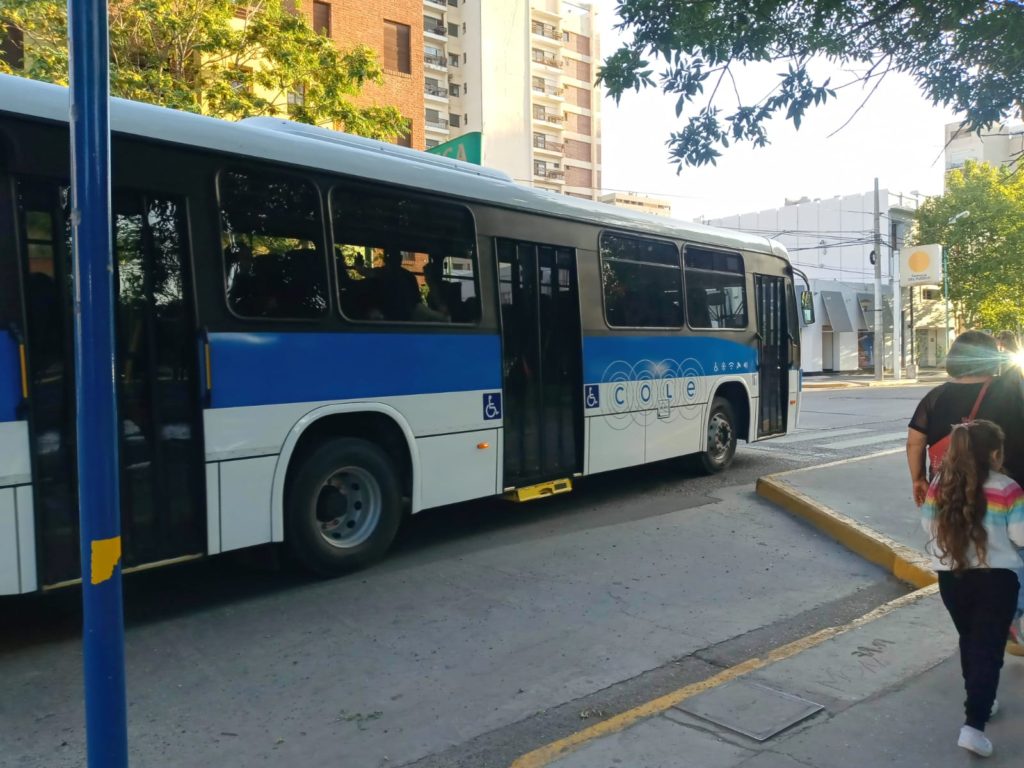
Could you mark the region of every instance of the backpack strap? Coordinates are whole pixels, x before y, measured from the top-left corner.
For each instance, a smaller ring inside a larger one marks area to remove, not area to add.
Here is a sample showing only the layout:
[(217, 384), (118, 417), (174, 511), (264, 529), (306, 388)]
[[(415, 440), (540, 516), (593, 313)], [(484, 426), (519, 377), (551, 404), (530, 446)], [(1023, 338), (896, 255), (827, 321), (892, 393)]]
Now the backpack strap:
[(975, 420), (983, 400), (992, 382), (992, 378), (988, 378), (981, 389), (969, 415), (965, 421), (968, 422), (972, 422)]

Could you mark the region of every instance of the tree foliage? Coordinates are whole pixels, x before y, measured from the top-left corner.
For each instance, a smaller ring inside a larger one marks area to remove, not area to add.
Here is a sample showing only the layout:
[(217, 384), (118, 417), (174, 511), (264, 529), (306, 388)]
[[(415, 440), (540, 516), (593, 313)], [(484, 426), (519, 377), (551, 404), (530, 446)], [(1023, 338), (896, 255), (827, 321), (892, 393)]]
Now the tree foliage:
[[(946, 193), (923, 202), (917, 214), (915, 240), (919, 243), (941, 243), (946, 249), (950, 295), (962, 325), (997, 330), (1004, 328), (1019, 329), (1024, 325), (1024, 173), (968, 161), (963, 168), (948, 172), (946, 180)], [(971, 212), (966, 216), (958, 216), (965, 211)]]
[[(966, 126), (974, 130), (1021, 114), (1024, 74), (1024, 4), (1018, 0), (618, 0), (616, 11), (621, 20), (617, 27), (634, 38), (605, 59), (599, 78), (617, 102), (626, 90), (655, 86), (654, 71), (658, 62), (665, 64), (658, 83), (665, 93), (675, 96), (677, 118), (687, 114), (682, 129), (672, 134), (667, 143), (676, 166), (712, 164), (730, 142), (748, 142), (760, 147), (768, 143), (767, 122), (776, 115), (792, 121), (797, 130), (809, 109), (837, 96), (839, 90), (859, 85), (865, 102), (889, 72), (911, 74), (927, 97), (966, 116)], [(752, 64), (781, 66), (775, 86), (768, 94), (740, 95), (733, 69)], [(812, 75), (813, 64), (823, 59), (851, 74), (848, 81), (836, 84)], [(735, 106), (719, 106), (735, 97)]]
[[(301, 122), (338, 127), (355, 134), (389, 140), (406, 132), (407, 123), (397, 108), (382, 106), (357, 107), (351, 100), (367, 84), (383, 82), (383, 71), (373, 51), (364, 45), (341, 53), (328, 38), (315, 33), (303, 16), (286, 11), (281, 0), (109, 0), (111, 91), (115, 96), (228, 119), (265, 115), (280, 115), (287, 104), (288, 117)], [(24, 70), (14, 72), (0, 59), (0, 71), (64, 85), (68, 83), (67, 1), (63, 0), (3, 0), (0, 10), (0, 43), (13, 32), (25, 40)]]

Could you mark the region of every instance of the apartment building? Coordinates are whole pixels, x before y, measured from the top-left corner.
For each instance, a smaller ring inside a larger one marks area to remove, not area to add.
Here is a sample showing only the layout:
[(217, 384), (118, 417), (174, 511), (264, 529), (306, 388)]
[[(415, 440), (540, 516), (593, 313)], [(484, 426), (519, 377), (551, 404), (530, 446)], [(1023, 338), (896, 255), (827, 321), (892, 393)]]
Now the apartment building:
[(425, 124), (425, 144), (428, 149), (468, 133), (480, 133), (480, 163), (507, 172), (516, 180), (554, 191), (595, 200), (600, 184), (600, 92), (593, 84), (599, 52), (595, 10), (590, 3), (561, 0), (423, 0)]
[(631, 192), (617, 191), (603, 194), (598, 198), (601, 202), (637, 212), (667, 217), (672, 217), (672, 206), (670, 201), (665, 199)]
[(997, 167), (1008, 164), (1024, 157), (1024, 123), (994, 125), (979, 132), (974, 132), (962, 127), (960, 123), (948, 123), (944, 128), (945, 142), (944, 158), (946, 171), (961, 168), (967, 160), (988, 164)]

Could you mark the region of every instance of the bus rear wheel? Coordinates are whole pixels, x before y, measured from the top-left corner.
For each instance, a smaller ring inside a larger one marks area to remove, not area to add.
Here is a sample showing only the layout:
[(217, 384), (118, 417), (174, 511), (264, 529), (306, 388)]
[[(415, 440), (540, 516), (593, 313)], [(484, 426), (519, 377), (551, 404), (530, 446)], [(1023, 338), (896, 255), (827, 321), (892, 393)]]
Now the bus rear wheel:
[(707, 443), (706, 450), (700, 454), (700, 461), (702, 469), (708, 474), (715, 474), (724, 470), (731, 464), (735, 454), (737, 443), (736, 423), (732, 407), (728, 399), (717, 397), (713, 400), (709, 414), (707, 429)]
[(337, 438), (322, 444), (309, 455), (298, 469), (290, 485), (286, 508), (286, 545), (303, 566), (321, 576), (333, 576), (366, 567), (383, 557), (395, 537), (402, 517), (399, 478), (392, 461), (380, 447), (371, 442), (354, 438)]

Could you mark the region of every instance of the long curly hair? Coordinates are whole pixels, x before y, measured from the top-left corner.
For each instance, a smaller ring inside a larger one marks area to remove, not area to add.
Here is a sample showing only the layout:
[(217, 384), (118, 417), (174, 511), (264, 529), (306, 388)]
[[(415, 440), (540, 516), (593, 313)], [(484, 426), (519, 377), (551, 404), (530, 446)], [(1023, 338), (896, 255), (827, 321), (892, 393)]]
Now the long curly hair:
[(957, 573), (969, 567), (968, 550), (973, 544), (980, 567), (987, 567), (987, 532), (983, 524), (987, 508), (984, 486), (991, 472), (1000, 468), (993, 465), (994, 457), (1001, 454), (1004, 438), (1003, 430), (992, 421), (979, 420), (972, 422), (953, 426), (948, 450), (943, 460), (941, 472), (937, 479), (936, 506), (937, 525), (935, 539), (941, 562)]

